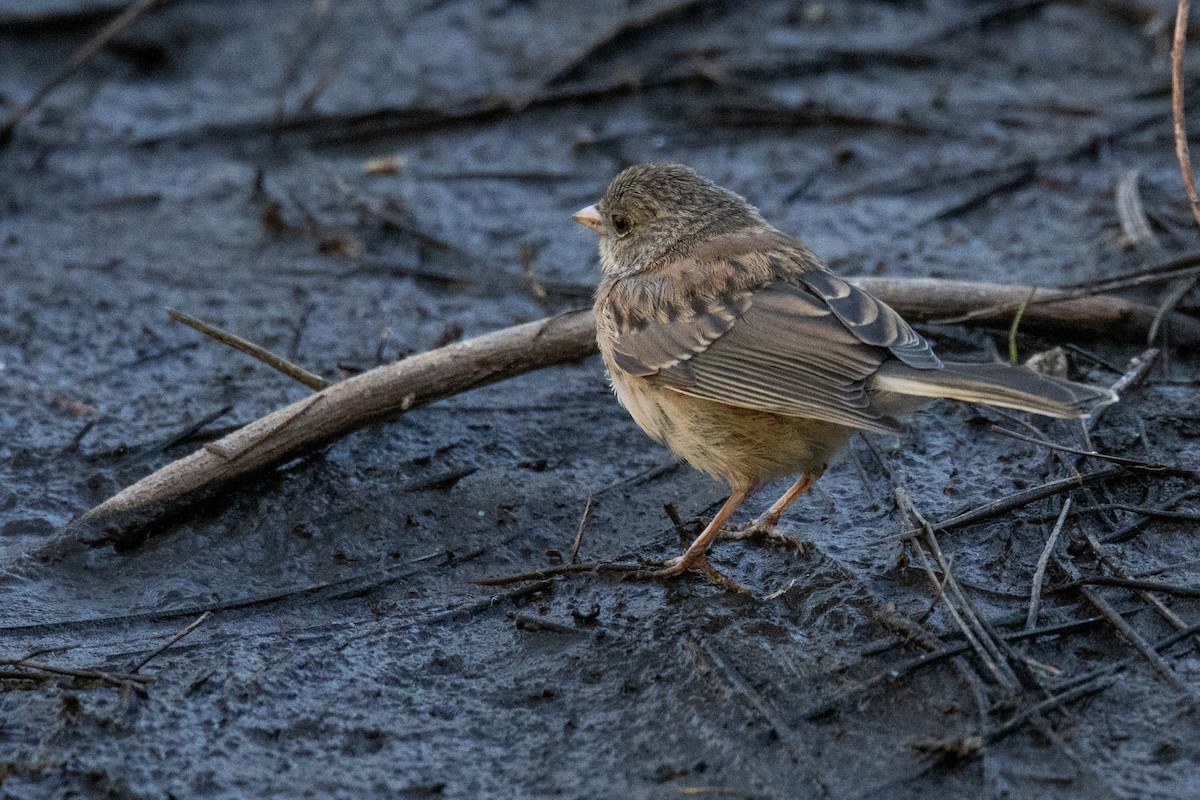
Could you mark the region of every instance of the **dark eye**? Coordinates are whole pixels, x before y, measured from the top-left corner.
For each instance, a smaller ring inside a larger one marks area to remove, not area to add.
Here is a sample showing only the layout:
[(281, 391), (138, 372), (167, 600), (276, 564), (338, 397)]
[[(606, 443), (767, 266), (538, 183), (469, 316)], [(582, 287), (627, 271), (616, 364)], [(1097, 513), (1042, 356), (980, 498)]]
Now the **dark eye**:
[(631, 228), (631, 224), (628, 218), (622, 215), (617, 214), (613, 214), (610, 218), (611, 225), (618, 236), (623, 236), (627, 234)]

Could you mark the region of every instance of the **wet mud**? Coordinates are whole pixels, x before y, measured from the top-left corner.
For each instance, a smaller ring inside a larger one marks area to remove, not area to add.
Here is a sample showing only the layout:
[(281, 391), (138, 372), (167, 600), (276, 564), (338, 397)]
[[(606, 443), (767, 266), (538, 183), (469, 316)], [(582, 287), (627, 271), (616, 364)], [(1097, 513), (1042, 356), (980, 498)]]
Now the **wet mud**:
[[(921, 413), (902, 436), (861, 439), (783, 522), (805, 550), (721, 542), (712, 561), (756, 593), (744, 598), (691, 578), (662, 585), (581, 573), (491, 588), (473, 581), (563, 564), (581, 527), (582, 562), (670, 558), (687, 535), (723, 501), (725, 490), (645, 439), (607, 390), (599, 360), (535, 373), (414, 411), (228, 490), (123, 553), (102, 547), (48, 562), (29, 556), (62, 536), (70, 519), (151, 471), (308, 390), (166, 318), (168, 305), (231, 330), (333, 380), (446, 342), (587, 304), (598, 270), (592, 235), (568, 219), (628, 163), (678, 159), (740, 192), (845, 274), (937, 277), (1060, 285), (1132, 273), (1155, 256), (1123, 246), (1114, 187), (1132, 168), (1164, 257), (1193, 248), (1198, 236), (1182, 191), (1171, 138), (1168, 43), (1174, 4), (1163, 2), (631, 2), (178, 0), (141, 17), (27, 116), (0, 157), (0, 659), (0, 798), (332, 797), (1187, 798), (1200, 794), (1200, 660), (1195, 637), (1173, 635), (1200, 621), (1196, 475), (1130, 470), (936, 534), (961, 596), (896, 538), (915, 524), (894, 501), (897, 486), (926, 519), (937, 521), (1104, 464), (994, 434), (992, 423), (1028, 434), (1020, 419), (945, 403)], [(1095, 449), (1151, 463), (1200, 466), (1199, 357), (1168, 347), (1168, 359), (1091, 430)], [(121, 7), (104, 1), (0, 2), (0, 122)], [(1067, 343), (1074, 378), (1111, 384), (1141, 347), (1100, 341), (1053, 341), (1020, 335), (1021, 357)], [(980, 360), (1008, 354), (1007, 332), (926, 325), (943, 354)], [(1035, 636), (1023, 637), (1033, 575), (1065, 496), (1073, 501), (1048, 568)], [(21, 661), (123, 676), (208, 610), (213, 615), (127, 679), (46, 674)], [(955, 614), (971, 608), (1009, 648), (965, 644)], [(1172, 587), (1154, 594), (1070, 580), (1123, 575)], [(1034, 419), (1040, 436), (1078, 448), (1079, 425)], [(762, 510), (779, 484), (748, 502), (739, 522)], [(1134, 296), (1157, 303), (1162, 286)]]

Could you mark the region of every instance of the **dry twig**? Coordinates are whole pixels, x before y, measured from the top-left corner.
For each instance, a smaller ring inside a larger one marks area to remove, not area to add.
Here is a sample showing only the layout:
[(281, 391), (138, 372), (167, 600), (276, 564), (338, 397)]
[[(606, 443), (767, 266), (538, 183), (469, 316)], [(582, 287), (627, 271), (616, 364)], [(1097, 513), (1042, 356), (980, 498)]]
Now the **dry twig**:
[(87, 680), (95, 680), (118, 688), (130, 690), (139, 695), (145, 695), (145, 684), (149, 679), (144, 676), (133, 674), (124, 675), (93, 669), (67, 667), (34, 661), (27, 658), (10, 659), (0, 658), (0, 666), (8, 666), (20, 668), (24, 670)]
[(1172, 111), (1175, 148), (1189, 204), (1198, 225), (1200, 225), (1200, 196), (1198, 196), (1188, 147), (1184, 106), (1184, 54), (1186, 43), (1190, 0), (1178, 0), (1176, 20), (1171, 54), (1172, 70)]
[(146, 665), (196, 629), (212, 616), (212, 611), (204, 611), (197, 619), (181, 630), (165, 643), (145, 657), (131, 668), (130, 674), (136, 674)]
[(1072, 499), (1067, 497), (1064, 503), (1042, 553), (1038, 560), (1031, 585), (1030, 600), (1026, 623), (1026, 630), (1033, 630), (1036, 626), (1040, 599), (1045, 572), (1048, 565), (1055, 546), (1071, 507)]
[(220, 342), (250, 355), (274, 369), (316, 391), (327, 388), (330, 384), (322, 378), (254, 343), (171, 308), (166, 308), (167, 313), (172, 319), (196, 330)]
[(1083, 450), (1062, 445), (1042, 439), (1024, 435), (992, 424), (990, 429), (994, 432), (1016, 440), (1044, 447), (1056, 451), (1104, 461), (1119, 465), (1133, 472), (1152, 473), (1195, 478), (1200, 477), (1200, 472), (1191, 468), (1174, 465), (1153, 463), (1140, 460), (1106, 454), (1091, 450)]
[(593, 495), (589, 494), (586, 501), (585, 505), (571, 549), (570, 556), (570, 564), (578, 564), (578, 557), (582, 542), (584, 532), (593, 504)]

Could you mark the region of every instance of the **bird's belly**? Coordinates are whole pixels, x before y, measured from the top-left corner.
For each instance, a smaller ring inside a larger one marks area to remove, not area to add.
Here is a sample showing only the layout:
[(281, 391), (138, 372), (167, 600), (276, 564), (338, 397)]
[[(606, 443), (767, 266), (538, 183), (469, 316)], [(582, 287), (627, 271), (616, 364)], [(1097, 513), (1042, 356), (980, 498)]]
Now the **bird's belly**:
[(642, 430), (694, 467), (737, 487), (752, 489), (776, 477), (821, 469), (853, 433), (853, 429), (827, 422), (741, 408), (687, 395), (655, 385), (651, 379), (614, 375), (613, 385), (619, 399)]

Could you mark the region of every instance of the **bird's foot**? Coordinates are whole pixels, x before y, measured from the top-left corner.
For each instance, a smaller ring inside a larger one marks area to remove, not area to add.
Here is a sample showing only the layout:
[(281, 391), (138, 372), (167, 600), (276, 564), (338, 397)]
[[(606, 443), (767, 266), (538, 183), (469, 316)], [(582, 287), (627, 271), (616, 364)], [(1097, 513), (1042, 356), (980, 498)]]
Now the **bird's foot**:
[(751, 523), (729, 529), (722, 533), (720, 538), (735, 541), (740, 540), (759, 539), (791, 549), (802, 555), (807, 551), (808, 544), (788, 534), (780, 532), (777, 528), (777, 522), (763, 516)]
[(629, 578), (635, 580), (658, 580), (676, 578), (689, 571), (701, 572), (710, 583), (732, 591), (749, 594), (751, 590), (713, 567), (704, 553), (697, 555), (689, 558), (686, 554), (667, 561), (660, 568), (630, 573)]

